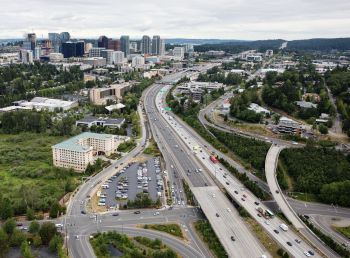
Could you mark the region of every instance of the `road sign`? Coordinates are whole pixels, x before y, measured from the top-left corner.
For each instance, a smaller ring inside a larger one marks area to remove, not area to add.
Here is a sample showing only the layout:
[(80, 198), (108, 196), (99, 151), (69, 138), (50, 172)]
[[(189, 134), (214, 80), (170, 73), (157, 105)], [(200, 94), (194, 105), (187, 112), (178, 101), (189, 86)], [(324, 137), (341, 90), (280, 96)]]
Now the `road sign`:
[(166, 107), (165, 110), (167, 111), (171, 111), (171, 108), (170, 107)]

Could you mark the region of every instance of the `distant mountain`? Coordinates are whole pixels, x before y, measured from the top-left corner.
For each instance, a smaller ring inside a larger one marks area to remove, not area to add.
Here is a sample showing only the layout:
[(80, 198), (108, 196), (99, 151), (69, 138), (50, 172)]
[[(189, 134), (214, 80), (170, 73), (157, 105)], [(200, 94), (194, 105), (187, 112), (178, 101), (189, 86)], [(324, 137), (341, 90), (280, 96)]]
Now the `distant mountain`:
[(350, 50), (350, 38), (332, 38), (328, 39), (324, 38), (313, 38), (315, 39), (296, 40), (288, 41), (287, 48), (287, 49), (294, 50), (305, 50), (324, 51), (336, 50), (343, 51)]
[(197, 39), (179, 38), (175, 38), (171, 39), (165, 39), (165, 43), (168, 44), (175, 45), (186, 44), (186, 43), (195, 45), (212, 44), (219, 44), (235, 42), (246, 42), (245, 40), (227, 39), (229, 40), (223, 39)]

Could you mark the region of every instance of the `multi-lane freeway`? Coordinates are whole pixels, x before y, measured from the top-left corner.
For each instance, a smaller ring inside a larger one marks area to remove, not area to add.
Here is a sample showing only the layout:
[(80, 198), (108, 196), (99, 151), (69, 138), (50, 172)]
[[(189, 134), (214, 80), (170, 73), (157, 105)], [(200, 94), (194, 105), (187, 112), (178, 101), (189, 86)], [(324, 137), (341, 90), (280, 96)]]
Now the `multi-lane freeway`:
[[(173, 123), (169, 121), (162, 115), (160, 104), (162, 97), (159, 93), (164, 86), (163, 84), (157, 84), (147, 91), (144, 104), (152, 130), (154, 136), (163, 153), (164, 158), (167, 163), (170, 156), (171, 168), (167, 173), (172, 173), (174, 169), (178, 176), (185, 179), (191, 188), (199, 204), (210, 222), (213, 226), (213, 228), (229, 256), (230, 257), (260, 257), (264, 254), (270, 256), (267, 252), (249, 230), (233, 206), (215, 184), (212, 178), (206, 169), (184, 142), (182, 136), (178, 134), (179, 130), (173, 127)], [(172, 78), (167, 82), (172, 82), (184, 76), (183, 74), (178, 74)], [(216, 199), (208, 203), (208, 196)], [(203, 196), (207, 197), (203, 200)]]

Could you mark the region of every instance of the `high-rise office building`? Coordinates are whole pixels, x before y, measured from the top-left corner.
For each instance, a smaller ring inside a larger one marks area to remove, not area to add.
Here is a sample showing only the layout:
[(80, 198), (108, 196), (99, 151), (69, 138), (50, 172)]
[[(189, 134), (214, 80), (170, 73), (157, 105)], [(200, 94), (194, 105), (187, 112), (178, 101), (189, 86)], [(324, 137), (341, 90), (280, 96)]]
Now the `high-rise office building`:
[(55, 53), (58, 53), (60, 50), (60, 34), (56, 33), (48, 33), (49, 40), (52, 42), (52, 47)]
[(159, 35), (154, 35), (152, 39), (152, 54), (155, 55), (164, 55), (165, 51), (165, 41), (162, 39), (161, 39)]
[(60, 35), (60, 39), (61, 43), (64, 43), (70, 40), (70, 36), (69, 32), (61, 32)]
[(106, 48), (107, 50), (108, 46), (108, 41), (109, 41), (108, 37), (107, 37), (103, 35), (104, 36), (100, 36), (98, 40), (98, 47), (102, 48)]
[(151, 42), (151, 38), (149, 36), (145, 35), (142, 37), (141, 44), (141, 53), (146, 54), (151, 54), (152, 52)]
[(81, 57), (84, 56), (85, 50), (85, 42), (81, 40), (82, 41), (75, 42), (76, 44), (76, 55), (77, 57)]
[(108, 46), (107, 48), (112, 50), (119, 51), (120, 49), (120, 40), (118, 39), (108, 39)]
[(34, 51), (36, 46), (36, 34), (34, 33), (28, 33), (26, 36), (26, 37), (23, 43), (22, 48), (25, 48), (23, 49)]
[(35, 60), (39, 60), (41, 55), (41, 52), (42, 50), (40, 46), (36, 46), (38, 47), (35, 47), (34, 54), (34, 58)]
[(182, 60), (184, 57), (185, 52), (185, 48), (183, 47), (174, 47), (173, 51), (173, 55), (176, 57), (180, 58)]
[(84, 55), (84, 43), (83, 41), (73, 42), (70, 41), (62, 43), (62, 53), (64, 56), (64, 58), (76, 57), (80, 57)]
[(138, 52), (138, 42), (137, 41), (134, 41), (130, 42), (130, 49), (131, 53), (135, 53)]
[(101, 57), (101, 51), (106, 49), (104, 48), (91, 48), (89, 51), (89, 57)]
[(124, 52), (125, 56), (128, 56), (130, 53), (130, 41), (129, 36), (123, 35), (125, 36), (121, 36), (120, 41), (121, 51)]
[(103, 49), (105, 50), (101, 50), (101, 57), (105, 58), (106, 60), (106, 64), (108, 65), (112, 65), (113, 63), (113, 58), (112, 56), (114, 51), (110, 49)]
[(85, 53), (89, 53), (89, 50), (93, 48), (93, 44), (91, 43), (86, 43), (85, 46)]

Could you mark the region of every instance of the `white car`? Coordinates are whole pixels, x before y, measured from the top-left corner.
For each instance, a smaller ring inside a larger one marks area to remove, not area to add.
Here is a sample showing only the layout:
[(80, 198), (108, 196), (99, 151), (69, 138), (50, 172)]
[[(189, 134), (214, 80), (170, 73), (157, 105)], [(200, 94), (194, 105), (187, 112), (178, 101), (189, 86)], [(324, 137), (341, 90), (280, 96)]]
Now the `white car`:
[(159, 215), (160, 213), (159, 212), (155, 212), (154, 215), (155, 216)]
[(308, 253), (310, 252), (304, 251), (304, 255), (308, 257), (310, 257), (312, 256)]

